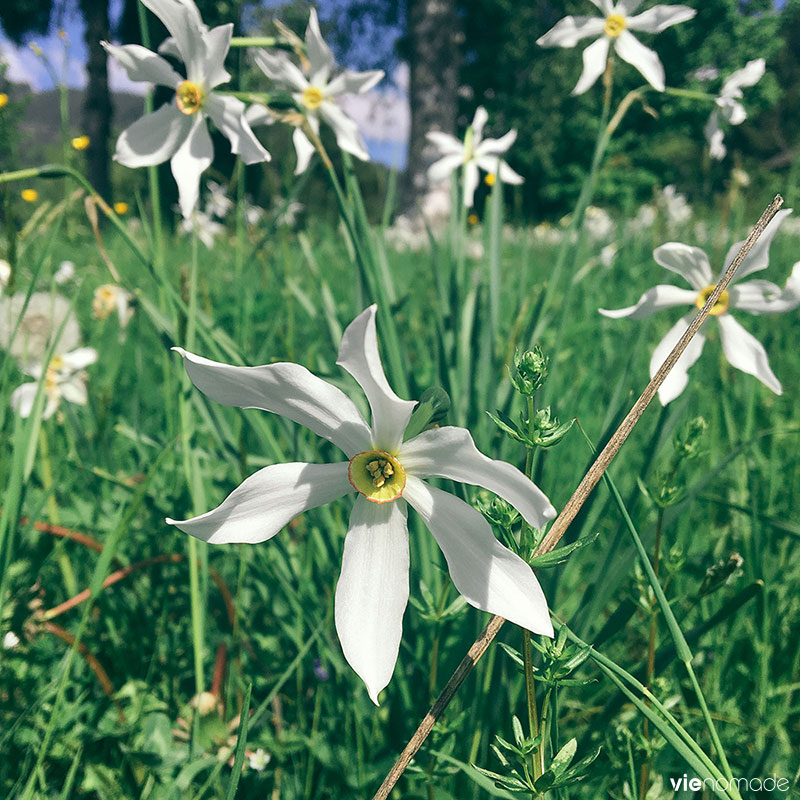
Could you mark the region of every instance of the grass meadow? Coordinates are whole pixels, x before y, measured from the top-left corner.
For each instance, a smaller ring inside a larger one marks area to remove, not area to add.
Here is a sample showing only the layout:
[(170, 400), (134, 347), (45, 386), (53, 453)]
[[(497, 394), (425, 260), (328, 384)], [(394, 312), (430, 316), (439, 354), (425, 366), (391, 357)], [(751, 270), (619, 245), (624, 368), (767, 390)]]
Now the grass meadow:
[[(17, 238), (16, 291), (59, 291), (73, 305), (85, 344), (97, 349), (86, 406), (64, 403), (50, 419), (21, 418), (9, 409), (10, 392), (26, 378), (6, 356), (0, 386), (1, 483), (6, 487), (2, 521), (7, 522), (1, 625), (20, 640), (0, 654), (0, 793), (6, 797), (186, 798), (351, 798), (370, 796), (489, 616), (457, 601), (440, 552), (418, 517), (410, 514), (411, 590), (398, 665), (377, 709), (343, 658), (333, 624), (333, 604), (350, 500), (306, 512), (272, 540), (260, 545), (203, 545), (163, 522), (213, 507), (246, 476), (266, 464), (292, 460), (326, 461), (333, 445), (273, 414), (220, 407), (191, 386), (172, 347), (194, 336), (196, 352), (240, 364), (297, 361), (364, 403), (353, 381), (334, 364), (342, 329), (373, 296), (344, 227), (229, 224), (211, 249), (165, 230), (158, 262), (150, 228), (129, 216), (93, 235), (79, 199), (30, 212)], [(752, 377), (731, 369), (712, 335), (683, 395), (666, 407), (651, 406), (608, 471), (650, 557), (660, 530), (659, 581), (691, 649), (695, 670), (734, 775), (796, 777), (800, 525), (794, 501), (800, 491), (797, 321), (788, 316), (748, 318), (748, 327), (764, 344), (786, 392), (776, 397)], [(625, 306), (663, 276), (651, 257), (654, 245), (672, 239), (706, 246), (715, 266), (752, 220), (737, 203), (726, 223), (710, 215), (669, 230), (663, 216), (648, 230), (631, 232), (621, 214), (606, 239), (620, 245), (611, 267), (596, 262), (602, 243), (585, 236), (568, 247), (563, 271), (553, 275), (563, 245), (545, 242), (527, 226), (501, 226), (501, 195), (496, 192), (484, 218), (466, 234), (485, 245), (480, 258), (467, 257), (457, 218), (417, 253), (387, 247), (380, 224), (362, 228), (401, 358), (386, 361), (388, 376), (403, 397), (417, 398), (431, 385), (446, 388), (452, 403), (448, 421), (469, 427), (482, 451), (523, 466), (526, 449), (503, 434), (485, 412), (519, 413), (523, 404), (508, 380), (514, 350), (538, 343), (549, 358), (549, 375), (535, 402), (575, 425), (555, 447), (536, 451), (533, 476), (560, 509), (593, 459), (587, 441), (603, 444), (646, 383), (650, 352), (672, 321), (666, 311), (645, 321), (603, 319), (596, 308)], [(539, 575), (555, 619), (613, 664), (644, 681), (653, 626), (653, 694), (705, 752), (714, 753), (696, 698), (613, 494), (601, 483), (568, 531), (564, 542), (587, 541)], [(575, 783), (551, 791), (558, 798), (639, 797), (642, 765), (649, 764), (648, 797), (676, 796), (667, 779), (692, 774), (684, 753), (651, 723), (614, 674), (580, 649), (580, 659), (535, 651), (539, 695), (550, 695), (550, 755), (575, 738), (578, 759), (600, 752)], [(514, 716), (528, 724), (519, 629), (509, 624), (472, 673), (398, 786), (397, 797), (442, 799), (514, 796), (471, 765), (508, 775), (491, 746), (514, 739)], [(92, 313), (94, 289), (110, 280), (108, 262), (134, 296), (132, 319), (123, 332), (116, 315), (100, 321)], [(771, 277), (781, 283), (797, 255), (797, 236), (781, 232), (770, 249)], [(243, 771), (236, 787), (232, 768), (245, 694), (250, 702)], [(674, 446), (699, 415), (708, 426), (681, 452)], [(74, 278), (56, 288), (53, 273), (67, 256), (77, 267)], [(82, 603), (67, 601), (111, 575), (118, 580)], [(461, 496), (487, 510), (492, 503), (470, 489)]]

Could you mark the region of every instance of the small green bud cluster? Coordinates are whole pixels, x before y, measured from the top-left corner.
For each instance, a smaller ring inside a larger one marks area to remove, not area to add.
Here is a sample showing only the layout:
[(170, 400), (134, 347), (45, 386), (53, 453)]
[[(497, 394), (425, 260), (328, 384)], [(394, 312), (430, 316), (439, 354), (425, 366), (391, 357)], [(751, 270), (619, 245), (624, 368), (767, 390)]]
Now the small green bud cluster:
[(536, 345), (533, 350), (521, 351), (515, 351), (513, 362), (510, 368), (510, 380), (515, 389), (524, 396), (531, 398), (544, 383), (548, 374), (549, 358), (544, 355), (540, 347)]
[(702, 455), (704, 451), (701, 448), (702, 439), (708, 428), (708, 423), (703, 417), (699, 416), (690, 420), (679, 433), (675, 436), (674, 443), (675, 454), (678, 459), (689, 460)]
[(476, 495), (474, 505), (491, 523), (502, 529), (509, 529), (516, 523), (520, 516), (518, 511), (509, 503), (504, 499), (494, 495), (487, 491), (483, 490)]

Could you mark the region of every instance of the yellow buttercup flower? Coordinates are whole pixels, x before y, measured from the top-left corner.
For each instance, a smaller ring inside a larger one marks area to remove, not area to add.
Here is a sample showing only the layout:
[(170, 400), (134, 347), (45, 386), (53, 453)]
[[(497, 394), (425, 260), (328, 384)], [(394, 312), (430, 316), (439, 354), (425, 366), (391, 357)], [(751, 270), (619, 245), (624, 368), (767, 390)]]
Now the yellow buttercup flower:
[(479, 220), (479, 219), (478, 215), (473, 213), (468, 216), (467, 220), (469, 224), (473, 226), (478, 224)]
[(35, 203), (38, 199), (38, 192), (34, 189), (29, 188), (22, 190), (21, 195), (22, 199), (26, 202), (31, 203)]
[(126, 202), (121, 201), (114, 203), (113, 208), (116, 214), (121, 216), (126, 214), (129, 210), (129, 206)]
[(82, 136), (75, 137), (71, 140), (71, 144), (74, 149), (80, 151), (86, 150), (90, 143), (90, 137), (86, 135), (80, 135)]
[(7, 105), (9, 98), (7, 94), (5, 93), (0, 93), (0, 108), (2, 108), (6, 105)]

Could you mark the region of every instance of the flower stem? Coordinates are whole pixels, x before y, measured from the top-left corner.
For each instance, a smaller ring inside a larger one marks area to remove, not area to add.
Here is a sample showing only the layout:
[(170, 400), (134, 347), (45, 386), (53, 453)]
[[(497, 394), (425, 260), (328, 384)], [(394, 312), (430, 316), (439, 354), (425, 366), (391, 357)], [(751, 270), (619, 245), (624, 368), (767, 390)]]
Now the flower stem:
[[(531, 634), (527, 629), (522, 629), (522, 651), (523, 657), (529, 727), (531, 739), (537, 737), (540, 731), (538, 720), (532, 657)], [(532, 765), (534, 780), (538, 779), (544, 772), (544, 739), (532, 754)]]

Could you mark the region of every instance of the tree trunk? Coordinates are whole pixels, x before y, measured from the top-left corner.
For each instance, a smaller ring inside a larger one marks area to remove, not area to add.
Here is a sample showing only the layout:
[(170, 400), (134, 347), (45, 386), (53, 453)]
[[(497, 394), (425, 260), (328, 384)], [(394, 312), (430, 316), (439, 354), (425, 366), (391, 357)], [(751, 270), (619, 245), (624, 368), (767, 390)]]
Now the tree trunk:
[(81, 0), (80, 4), (86, 25), (85, 38), (89, 53), (87, 62), (88, 82), (83, 111), (84, 132), (90, 137), (90, 143), (87, 153), (88, 178), (94, 187), (104, 199), (111, 202), (110, 164), (109, 143), (113, 110), (108, 85), (107, 55), (99, 42), (110, 39), (109, 24), (109, 0)]
[(408, 164), (405, 178), (403, 206), (410, 209), (416, 201), (420, 201), (427, 187), (426, 169), (436, 158), (436, 151), (425, 138), (427, 132), (437, 130), (455, 134), (458, 105), (460, 46), (463, 36), (454, 0), (407, 0), (407, 49), (410, 73), (409, 94), (411, 117)]

